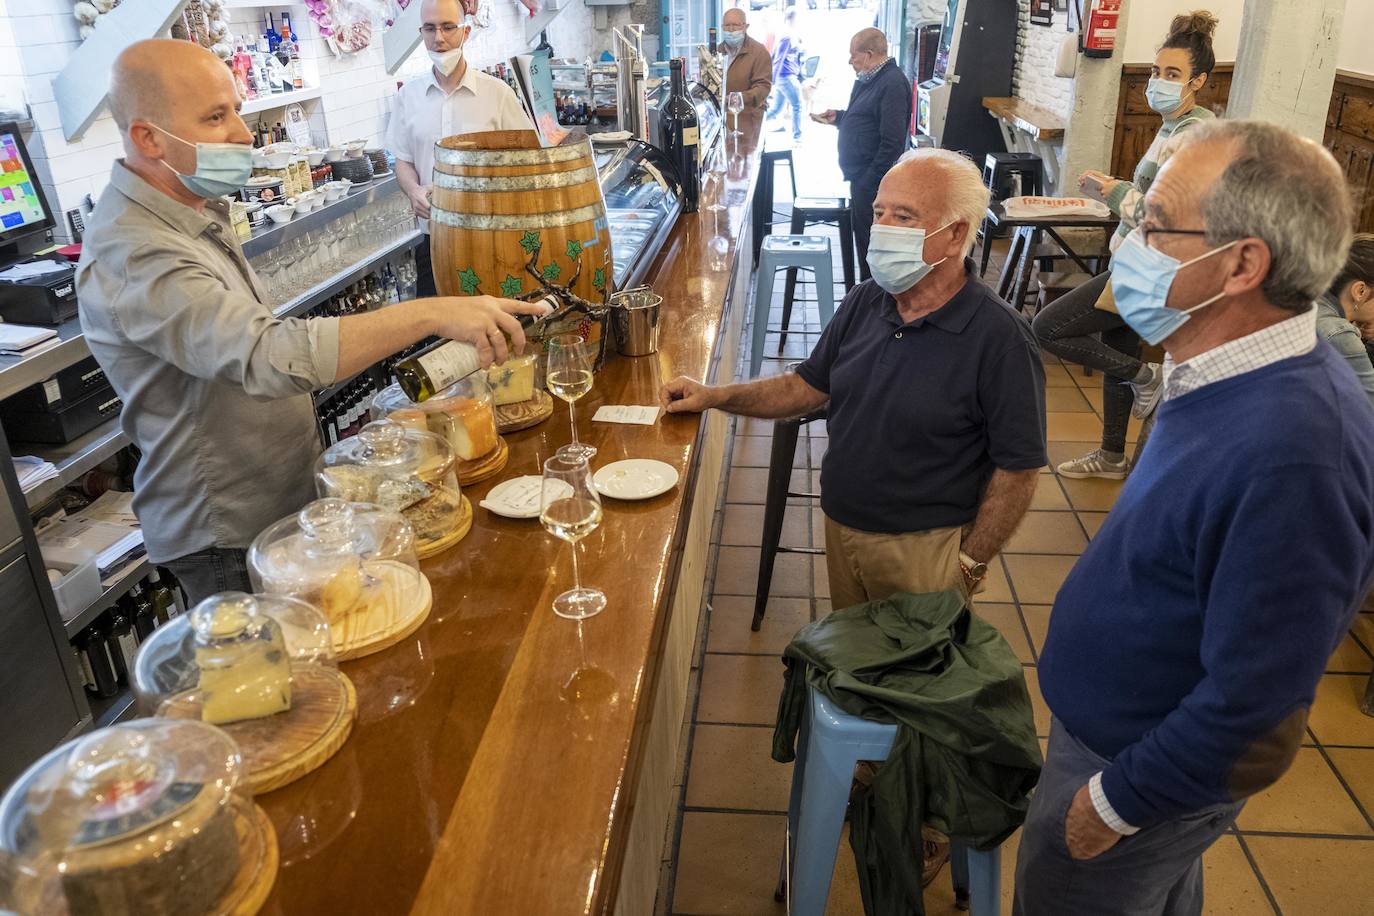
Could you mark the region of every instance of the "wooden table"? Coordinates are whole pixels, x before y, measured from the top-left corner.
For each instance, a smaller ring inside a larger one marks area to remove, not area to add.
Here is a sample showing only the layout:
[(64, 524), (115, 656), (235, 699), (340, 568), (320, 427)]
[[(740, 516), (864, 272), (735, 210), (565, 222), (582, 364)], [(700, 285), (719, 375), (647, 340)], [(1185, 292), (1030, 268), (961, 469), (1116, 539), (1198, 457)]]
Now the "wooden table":
[[(994, 228), (1003, 227), (1013, 229), (1012, 241), (1003, 265), (997, 291), (999, 296), (1019, 311), (1029, 287), (1031, 263), (1044, 233), (1085, 273), (1093, 276), (1105, 269), (1109, 258), (1101, 253), (1081, 255), (1060, 234), (1059, 229), (1079, 228), (1101, 229), (1109, 233), (1114, 231), (1119, 221), (1117, 217), (1057, 216), (1034, 218), (1019, 218), (1007, 217), (1002, 202), (994, 201), (986, 210), (987, 224)], [(985, 243), (982, 268), (986, 269), (989, 246)]]
[(1059, 148), (1062, 144), (1065, 132), (1065, 121), (1055, 114), (1016, 97), (984, 97), (981, 104), (997, 120), (1009, 151), (1033, 153), (1041, 157), (1045, 181), (1045, 193), (1052, 196), (1059, 193)]
[[(745, 137), (723, 183), (704, 185), (700, 212), (681, 217), (648, 277), (664, 298), (661, 350), (653, 357), (611, 357), (577, 410), (580, 437), (600, 449), (593, 467), (626, 457), (658, 458), (679, 469), (678, 488), (645, 503), (606, 501), (604, 522), (581, 546), (583, 581), (607, 592), (607, 610), (581, 624), (554, 616), (551, 599), (572, 584), (570, 549), (532, 521), (507, 520), (479, 508), (472, 532), (456, 547), (421, 564), (435, 590), (433, 615), (415, 636), (388, 651), (341, 666), (357, 687), (360, 716), (352, 736), (335, 758), (300, 781), (259, 799), (277, 828), (283, 867), (264, 913), (297, 916), (312, 914), (520, 914), (649, 913), (652, 908), (668, 819), (677, 801), (674, 786), (692, 649), (703, 595), (705, 567), (725, 454), (725, 418), (720, 413), (666, 417), (653, 427), (592, 425), (589, 418), (603, 404), (656, 404), (661, 383), (677, 375), (733, 378), (749, 272), (748, 199), (756, 174), (760, 114), (740, 118)], [(496, 479), (466, 489), (474, 504), (500, 479), (539, 472), (540, 462), (570, 440), (568, 416), (561, 402), (551, 420), (510, 437), (511, 463)], [(715, 195), (729, 204), (725, 212), (704, 209)]]

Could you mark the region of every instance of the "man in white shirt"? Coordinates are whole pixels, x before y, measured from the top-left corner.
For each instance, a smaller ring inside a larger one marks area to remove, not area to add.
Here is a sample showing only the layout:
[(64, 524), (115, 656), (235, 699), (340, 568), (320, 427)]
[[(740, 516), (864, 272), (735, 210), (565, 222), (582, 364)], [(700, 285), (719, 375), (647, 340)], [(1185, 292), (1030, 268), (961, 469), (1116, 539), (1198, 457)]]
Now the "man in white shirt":
[[(420, 228), (428, 235), (435, 143), (444, 137), (470, 132), (494, 130), (533, 130), (533, 126), (516, 94), (503, 82), (469, 66), (462, 53), (472, 27), (465, 23), (459, 0), (424, 0), (421, 6), (421, 34), (432, 64), (429, 71), (406, 82), (399, 92), (390, 123), (388, 145), (396, 158), (397, 179), (421, 222)], [(417, 269), (419, 276), (419, 296), (436, 294), (427, 242), (417, 249)]]

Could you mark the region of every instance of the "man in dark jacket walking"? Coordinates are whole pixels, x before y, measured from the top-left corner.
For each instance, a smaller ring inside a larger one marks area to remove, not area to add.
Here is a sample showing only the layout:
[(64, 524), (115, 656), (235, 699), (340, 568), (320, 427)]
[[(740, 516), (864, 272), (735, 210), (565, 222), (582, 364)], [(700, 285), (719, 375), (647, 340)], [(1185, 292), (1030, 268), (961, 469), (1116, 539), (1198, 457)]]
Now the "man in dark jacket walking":
[(886, 36), (877, 28), (866, 28), (851, 38), (849, 63), (857, 75), (848, 106), (844, 111), (829, 110), (813, 117), (817, 122), (836, 125), (839, 129), (838, 144), (840, 170), (850, 185), (850, 198), (860, 271), (863, 279), (871, 277), (867, 261), (873, 206), (879, 182), (904, 151), (911, 118), (911, 85), (895, 60), (889, 56)]

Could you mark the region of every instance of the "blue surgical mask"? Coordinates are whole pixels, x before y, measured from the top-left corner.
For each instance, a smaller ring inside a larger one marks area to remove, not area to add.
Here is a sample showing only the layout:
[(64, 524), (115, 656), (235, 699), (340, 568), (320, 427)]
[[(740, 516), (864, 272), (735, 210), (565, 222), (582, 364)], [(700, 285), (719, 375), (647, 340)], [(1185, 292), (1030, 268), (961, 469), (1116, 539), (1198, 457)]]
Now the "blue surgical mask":
[(176, 174), (185, 187), (194, 194), (207, 199), (237, 193), (252, 175), (252, 148), (249, 144), (200, 142), (193, 144), (153, 124), (161, 132), (186, 145), (195, 147), (196, 153), (196, 171), (190, 175), (180, 173), (163, 160), (163, 164)]
[(732, 49), (737, 49), (742, 46), (745, 36), (745, 31), (725, 31), (722, 35), (722, 40), (725, 45)]
[[(924, 260), (923, 253), (927, 232), (921, 228), (880, 225), (873, 225), (866, 259), (874, 281), (892, 296), (909, 290), (946, 258), (929, 265)], [(950, 222), (932, 231), (932, 236), (954, 223)]]
[(1233, 241), (1184, 262), (1145, 245), (1137, 229), (1125, 238), (1112, 259), (1110, 281), (1117, 311), (1122, 320), (1148, 344), (1157, 345), (1174, 333), (1189, 320), (1191, 314), (1223, 298), (1224, 291), (1183, 311), (1166, 306), (1170, 289), (1178, 272), (1183, 268), (1199, 262), (1233, 246)]
[(1147, 102), (1154, 111), (1166, 116), (1177, 110), (1182, 105), (1184, 84), (1166, 80), (1153, 76), (1148, 82), (1146, 93)]

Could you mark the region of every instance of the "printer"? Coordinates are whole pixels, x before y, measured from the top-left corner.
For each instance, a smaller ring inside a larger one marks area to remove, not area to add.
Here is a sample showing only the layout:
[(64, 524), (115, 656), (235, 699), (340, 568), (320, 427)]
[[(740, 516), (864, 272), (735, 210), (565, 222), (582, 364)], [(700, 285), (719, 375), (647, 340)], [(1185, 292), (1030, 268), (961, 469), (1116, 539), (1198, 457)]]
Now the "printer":
[(77, 301), (75, 293), (75, 264), (54, 258), (42, 258), (18, 263), (0, 271), (0, 318), (13, 323), (55, 326), (77, 316)]

